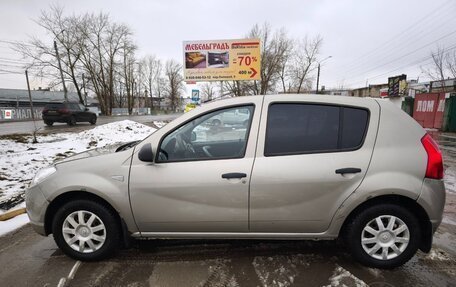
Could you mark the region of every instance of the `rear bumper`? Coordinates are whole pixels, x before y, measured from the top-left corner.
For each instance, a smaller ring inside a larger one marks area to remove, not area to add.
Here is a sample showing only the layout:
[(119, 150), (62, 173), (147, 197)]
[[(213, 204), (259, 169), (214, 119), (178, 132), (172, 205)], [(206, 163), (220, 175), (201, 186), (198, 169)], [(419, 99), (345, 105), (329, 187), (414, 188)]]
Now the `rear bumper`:
[(70, 117), (69, 115), (43, 115), (42, 118), (44, 121), (61, 122), (68, 122)]
[(26, 209), (28, 216), (30, 220), (30, 223), (35, 231), (41, 235), (45, 236), (47, 235), (44, 227), (46, 211), (49, 203), (44, 196), (39, 186), (34, 186), (26, 190)]
[(424, 180), (422, 188), (421, 193), (417, 201), (425, 210), (429, 218), (430, 222), (432, 226), (432, 234), (436, 231), (442, 220), (445, 203), (446, 194), (445, 193), (445, 186), (443, 180), (425, 179)]

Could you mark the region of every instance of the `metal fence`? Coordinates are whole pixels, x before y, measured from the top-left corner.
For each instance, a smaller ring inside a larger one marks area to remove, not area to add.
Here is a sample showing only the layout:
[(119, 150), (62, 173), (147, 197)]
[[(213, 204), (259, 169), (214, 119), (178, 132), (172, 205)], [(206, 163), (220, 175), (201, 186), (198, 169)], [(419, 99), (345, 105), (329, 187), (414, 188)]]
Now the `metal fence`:
[[(30, 107), (18, 108), (4, 107), (0, 107), (0, 122), (10, 121), (25, 120), (31, 120), (32, 118), (32, 113)], [(34, 107), (34, 113), (35, 119), (41, 120), (43, 107)]]

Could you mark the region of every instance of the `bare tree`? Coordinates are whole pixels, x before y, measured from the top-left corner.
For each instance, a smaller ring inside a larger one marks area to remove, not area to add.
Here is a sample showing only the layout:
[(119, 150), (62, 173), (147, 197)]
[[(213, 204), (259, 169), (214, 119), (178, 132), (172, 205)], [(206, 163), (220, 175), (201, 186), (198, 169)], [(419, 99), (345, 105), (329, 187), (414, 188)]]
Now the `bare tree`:
[[(65, 81), (70, 81), (75, 90), (78, 94), (80, 103), (84, 103), (82, 92), (82, 80), (80, 66), (81, 51), (79, 48), (79, 41), (81, 41), (81, 35), (77, 30), (77, 24), (80, 19), (75, 16), (70, 17), (64, 16), (62, 7), (58, 6), (51, 6), (49, 11), (42, 11), (40, 16), (35, 22), (45, 30), (56, 42), (59, 52)], [(35, 75), (51, 79), (50, 86), (54, 86), (61, 84), (61, 80), (57, 58), (52, 41), (46, 42), (39, 38), (32, 36), (28, 42), (15, 45), (15, 49), (22, 54), (23, 57), (32, 62), (31, 68), (35, 68)]]
[(257, 23), (248, 34), (248, 37), (261, 39), (261, 81), (254, 81), (250, 91), (254, 94), (264, 94), (275, 91), (275, 87), (283, 66), (287, 63), (286, 59), (292, 47), (292, 42), (283, 28), (273, 32), (269, 24), (265, 23), (261, 28)]
[[(79, 43), (81, 51), (81, 61), (84, 67), (85, 71), (89, 74), (93, 89), (97, 96), (102, 112), (107, 115), (111, 115), (112, 109), (114, 105), (116, 69), (130, 63), (125, 61), (127, 55), (133, 53), (136, 48), (131, 39), (131, 32), (129, 28), (122, 24), (111, 23), (107, 14), (101, 13), (97, 15), (93, 14), (86, 14), (81, 20), (78, 25), (79, 31), (83, 36)], [(124, 81), (128, 97), (132, 87), (126, 85), (130, 82)]]
[(446, 62), (446, 67), (448, 71), (452, 78), (456, 78), (456, 51), (451, 52), (453, 53), (449, 52), (447, 53)]
[(445, 90), (444, 80), (451, 76), (456, 78), (456, 52), (451, 53), (451, 52), (440, 46), (438, 46), (435, 51), (431, 51), (431, 57), (432, 61), (430, 65), (421, 68), (422, 72), (424, 73), (432, 79), (436, 81), (440, 81), (444, 92)]
[(309, 76), (312, 70), (316, 68), (317, 58), (322, 45), (322, 39), (319, 35), (313, 38), (305, 37), (302, 40), (298, 41), (293, 54), (292, 60), (293, 64), (290, 65), (290, 70), (291, 82), (296, 93), (300, 93), (306, 85), (310, 82), (311, 78)]
[[(136, 48), (133, 43), (131, 30), (125, 25), (112, 22), (107, 14), (102, 13), (65, 16), (62, 8), (57, 6), (51, 6), (48, 11), (42, 11), (36, 23), (45, 29), (47, 33), (55, 39), (59, 50), (65, 81), (70, 81), (72, 86), (78, 94), (80, 103), (84, 102), (82, 90), (82, 75), (85, 74), (87, 81), (87, 87), (96, 94), (102, 113), (110, 115), (114, 106), (123, 100), (115, 93), (132, 90), (125, 80), (121, 85), (118, 79), (124, 70), (123, 65), (126, 64), (124, 54), (132, 54)], [(17, 45), (17, 50), (21, 52), (23, 56), (31, 61), (37, 75), (51, 80), (51, 87), (61, 83), (56, 55), (52, 42), (48, 43), (33, 36), (28, 43)]]
[(161, 77), (162, 67), (161, 61), (153, 55), (151, 57), (150, 55), (145, 57), (140, 61), (142, 68), (141, 79), (146, 91), (150, 97), (150, 108), (154, 110), (154, 95), (158, 90), (158, 98), (160, 98), (160, 94), (161, 92), (158, 87), (160, 83), (159, 84), (158, 78)]
[(205, 82), (200, 86), (201, 88), (202, 97), (202, 102), (205, 102), (213, 100), (215, 96), (215, 90), (216, 92), (215, 85), (211, 82)]
[(250, 94), (253, 89), (254, 91), (256, 86), (255, 84), (257, 83), (251, 83), (247, 81), (225, 81), (227, 82), (223, 82), (223, 90), (225, 90), (227, 94), (229, 94), (235, 97), (245, 96)]
[(166, 84), (165, 88), (166, 94), (170, 102), (172, 110), (177, 110), (180, 100), (181, 93), (185, 89), (184, 84), (184, 79), (182, 73), (182, 67), (179, 63), (174, 60), (168, 60), (165, 65), (165, 74)]
[(432, 79), (435, 80), (439, 80), (443, 81), (445, 78), (445, 61), (446, 55), (445, 50), (441, 47), (437, 47), (436, 51), (431, 51), (432, 64), (423, 71), (425, 73)]

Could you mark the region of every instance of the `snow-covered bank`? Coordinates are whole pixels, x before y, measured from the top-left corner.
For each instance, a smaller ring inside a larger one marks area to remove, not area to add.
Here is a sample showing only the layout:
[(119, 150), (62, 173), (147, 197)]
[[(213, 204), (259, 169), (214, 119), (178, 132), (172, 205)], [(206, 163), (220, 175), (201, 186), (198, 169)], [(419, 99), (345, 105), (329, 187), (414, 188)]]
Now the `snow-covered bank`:
[[(143, 139), (155, 130), (155, 129), (133, 121), (127, 120), (102, 125), (98, 126), (93, 129), (77, 133), (62, 133), (39, 136), (37, 144), (31, 144), (31, 136), (26, 143), (22, 143), (11, 140), (0, 140), (0, 209), (8, 209), (22, 201), (24, 192), (32, 178), (39, 169), (51, 164), (55, 161), (89, 149), (104, 147), (108, 145)], [(162, 126), (158, 122), (156, 126)]]

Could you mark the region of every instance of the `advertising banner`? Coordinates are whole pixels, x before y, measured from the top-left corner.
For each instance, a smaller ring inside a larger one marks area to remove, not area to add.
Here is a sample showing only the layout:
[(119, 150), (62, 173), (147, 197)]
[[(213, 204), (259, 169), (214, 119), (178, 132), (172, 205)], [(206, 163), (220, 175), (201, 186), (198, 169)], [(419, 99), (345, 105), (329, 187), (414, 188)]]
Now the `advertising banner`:
[(260, 80), (260, 69), (261, 65), (260, 52), (260, 39), (240, 39), (238, 40), (221, 40), (199, 41), (187, 41), (183, 43), (184, 57), (184, 80), (187, 82), (212, 81), (226, 81), (249, 80)]
[(404, 96), (407, 87), (406, 76), (407, 75), (403, 74), (398, 76), (388, 78), (388, 96), (391, 97), (395, 97)]

